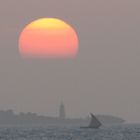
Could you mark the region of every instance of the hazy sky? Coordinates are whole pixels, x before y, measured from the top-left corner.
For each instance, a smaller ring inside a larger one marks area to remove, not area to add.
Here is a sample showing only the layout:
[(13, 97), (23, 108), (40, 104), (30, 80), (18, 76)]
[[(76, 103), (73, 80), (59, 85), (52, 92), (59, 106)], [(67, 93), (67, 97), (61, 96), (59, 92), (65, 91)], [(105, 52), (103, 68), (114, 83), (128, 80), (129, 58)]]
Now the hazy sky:
[[(7, 109), (11, 108), (18, 112), (22, 111), (26, 112), (30, 111), (45, 115), (54, 116), (58, 115), (58, 110), (61, 100), (65, 103), (68, 117), (86, 117), (90, 111), (96, 114), (107, 114), (119, 116), (131, 121), (140, 122), (140, 7), (140, 0), (21, 0), (2, 0), (0, 3), (0, 109)], [(76, 30), (78, 34), (80, 43), (78, 56), (75, 59), (45, 60), (22, 59), (18, 51), (18, 38), (24, 26), (32, 21), (42, 17), (57, 17), (71, 24)]]

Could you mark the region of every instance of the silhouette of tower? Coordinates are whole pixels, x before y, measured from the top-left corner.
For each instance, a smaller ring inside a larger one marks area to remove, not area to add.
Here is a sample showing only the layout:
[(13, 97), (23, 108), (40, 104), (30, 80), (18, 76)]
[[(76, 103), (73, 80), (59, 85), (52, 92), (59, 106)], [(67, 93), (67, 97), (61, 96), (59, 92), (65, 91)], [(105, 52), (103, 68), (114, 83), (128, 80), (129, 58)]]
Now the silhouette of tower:
[(65, 107), (63, 103), (61, 103), (59, 110), (59, 119), (65, 119), (66, 118)]

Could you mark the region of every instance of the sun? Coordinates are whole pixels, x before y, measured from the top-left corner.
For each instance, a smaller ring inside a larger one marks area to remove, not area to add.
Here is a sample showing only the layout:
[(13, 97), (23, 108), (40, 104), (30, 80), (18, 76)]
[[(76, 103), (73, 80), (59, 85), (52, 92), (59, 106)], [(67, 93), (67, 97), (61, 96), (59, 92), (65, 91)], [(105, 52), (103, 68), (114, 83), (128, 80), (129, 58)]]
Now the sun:
[(77, 55), (78, 51), (78, 46), (79, 42), (78, 40), (78, 36), (74, 28), (67, 23), (62, 20), (55, 18), (42, 18), (32, 22), (25, 27), (21, 33), (19, 39), (19, 50), (20, 54), (24, 57), (34, 57), (49, 58), (74, 57)]

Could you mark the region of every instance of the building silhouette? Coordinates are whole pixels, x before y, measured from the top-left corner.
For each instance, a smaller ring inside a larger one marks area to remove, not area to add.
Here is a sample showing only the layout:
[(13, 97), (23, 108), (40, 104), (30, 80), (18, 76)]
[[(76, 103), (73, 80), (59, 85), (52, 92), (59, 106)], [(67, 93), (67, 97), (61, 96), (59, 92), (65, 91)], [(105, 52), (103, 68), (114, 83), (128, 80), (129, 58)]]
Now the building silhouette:
[(63, 103), (61, 103), (59, 110), (59, 119), (66, 119), (66, 116), (65, 107)]

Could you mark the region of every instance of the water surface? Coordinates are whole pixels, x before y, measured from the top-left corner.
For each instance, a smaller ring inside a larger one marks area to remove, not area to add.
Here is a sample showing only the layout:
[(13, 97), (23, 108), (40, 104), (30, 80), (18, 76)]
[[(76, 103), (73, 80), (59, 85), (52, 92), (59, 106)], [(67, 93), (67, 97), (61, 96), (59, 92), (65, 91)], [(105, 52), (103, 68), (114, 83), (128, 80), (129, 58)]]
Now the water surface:
[(118, 125), (116, 126), (109, 126), (103, 127), (97, 130), (89, 129), (81, 129), (77, 127), (78, 128), (72, 128), (65, 127), (61, 128), (57, 127), (21, 127), (0, 127), (0, 140), (140, 140), (140, 125)]

